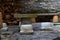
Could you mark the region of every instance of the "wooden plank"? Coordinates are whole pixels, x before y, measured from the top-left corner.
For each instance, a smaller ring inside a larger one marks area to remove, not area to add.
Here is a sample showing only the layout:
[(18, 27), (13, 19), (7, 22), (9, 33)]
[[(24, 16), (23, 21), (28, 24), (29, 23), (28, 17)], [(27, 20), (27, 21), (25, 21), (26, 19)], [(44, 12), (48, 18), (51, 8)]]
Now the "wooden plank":
[(0, 11), (0, 30), (2, 27), (2, 20), (3, 22), (2, 17), (2, 13)]
[(40, 15), (59, 15), (59, 13), (42, 13), (30, 14), (16, 14), (18, 13), (14, 14), (14, 17), (18, 18), (27, 17), (36, 17)]
[(17, 18), (29, 17), (36, 17), (36, 15), (34, 14), (14, 14), (14, 17)]

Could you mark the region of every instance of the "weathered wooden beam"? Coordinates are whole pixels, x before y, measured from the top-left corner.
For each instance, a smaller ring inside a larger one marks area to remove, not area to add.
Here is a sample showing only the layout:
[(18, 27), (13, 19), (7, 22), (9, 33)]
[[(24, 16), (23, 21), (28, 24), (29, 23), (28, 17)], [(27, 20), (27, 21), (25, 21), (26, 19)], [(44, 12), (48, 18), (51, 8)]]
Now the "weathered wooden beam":
[(0, 11), (0, 30), (2, 28), (2, 24), (3, 22), (2, 17), (2, 13)]

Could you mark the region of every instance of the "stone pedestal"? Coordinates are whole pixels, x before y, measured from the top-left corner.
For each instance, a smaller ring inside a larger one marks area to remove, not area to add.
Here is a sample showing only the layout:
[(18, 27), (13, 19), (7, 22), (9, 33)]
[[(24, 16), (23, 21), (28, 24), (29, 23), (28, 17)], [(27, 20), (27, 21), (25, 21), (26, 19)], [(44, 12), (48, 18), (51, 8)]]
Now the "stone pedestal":
[(0, 30), (2, 27), (2, 20), (3, 22), (2, 17), (2, 13), (0, 11)]
[(34, 17), (32, 18), (31, 19), (32, 24), (33, 23), (37, 22), (36, 21)]
[(53, 16), (53, 22), (59, 22), (58, 15), (54, 15), (56, 16)]

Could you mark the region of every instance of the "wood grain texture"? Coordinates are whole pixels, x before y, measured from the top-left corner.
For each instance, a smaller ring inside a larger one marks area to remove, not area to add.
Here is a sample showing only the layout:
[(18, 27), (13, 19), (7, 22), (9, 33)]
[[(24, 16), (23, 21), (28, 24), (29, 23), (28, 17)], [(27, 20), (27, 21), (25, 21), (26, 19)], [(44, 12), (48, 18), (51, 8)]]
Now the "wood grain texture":
[(3, 23), (2, 17), (2, 13), (0, 11), (0, 28), (2, 28), (2, 21)]

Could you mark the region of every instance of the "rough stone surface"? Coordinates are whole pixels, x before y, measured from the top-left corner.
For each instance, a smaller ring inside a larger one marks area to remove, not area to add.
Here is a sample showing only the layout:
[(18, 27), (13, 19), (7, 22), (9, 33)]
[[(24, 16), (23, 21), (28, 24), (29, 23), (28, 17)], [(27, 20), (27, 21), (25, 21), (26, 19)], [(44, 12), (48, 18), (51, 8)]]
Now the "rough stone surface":
[(19, 33), (15, 33), (11, 38), (11, 40), (17, 40), (15, 39), (22, 40), (52, 40), (57, 37), (59, 36), (55, 33), (51, 33), (46, 31), (35, 31), (33, 35), (22, 35)]
[[(35, 32), (31, 35), (24, 35), (26, 34), (21, 35), (20, 32), (15, 32), (10, 38), (10, 40), (53, 40), (53, 39), (58, 37), (59, 35), (60, 37), (60, 33), (59, 33), (55, 31), (44, 31), (36, 30), (38, 31), (33, 31)], [(16, 26), (12, 27), (9, 28), (11, 29), (7, 31), (14, 31), (18, 29), (13, 29), (17, 27)], [(4, 40), (5, 40), (5, 39), (4, 38)]]

